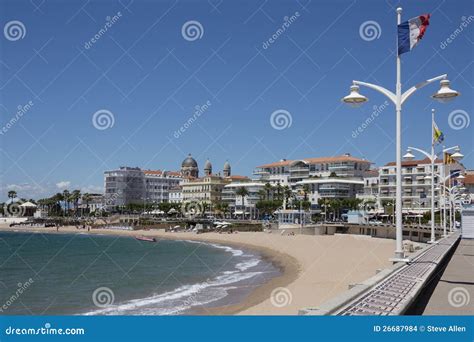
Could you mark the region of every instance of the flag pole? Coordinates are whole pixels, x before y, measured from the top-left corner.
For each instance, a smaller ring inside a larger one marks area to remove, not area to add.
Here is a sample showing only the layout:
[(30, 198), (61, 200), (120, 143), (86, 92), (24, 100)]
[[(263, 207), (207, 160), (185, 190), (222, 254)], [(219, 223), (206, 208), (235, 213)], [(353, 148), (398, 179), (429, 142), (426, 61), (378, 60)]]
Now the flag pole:
[(445, 177), (446, 179), (445, 173), (446, 153), (444, 151), (446, 147), (443, 144), (443, 156), (441, 174), (441, 179), (442, 183), (441, 188), (441, 193), (440, 198), (442, 198), (442, 212), (443, 232), (443, 236), (445, 237), (447, 236), (446, 227), (446, 208), (445, 187)]
[[(404, 259), (403, 238), (402, 208), (402, 186), (401, 143), (401, 108), (402, 104), (401, 79), (401, 64), (400, 55), (397, 51), (396, 68), (397, 66), (396, 83), (396, 201), (395, 205), (396, 221), (396, 243), (395, 258)], [(401, 25), (401, 20), (402, 8), (398, 7), (397, 10), (397, 25)]]
[(435, 243), (435, 192), (434, 188), (435, 174), (434, 168), (435, 160), (436, 157), (434, 152), (435, 136), (435, 131), (434, 127), (435, 123), (434, 117), (435, 119), (435, 109), (432, 109), (432, 133), (431, 137), (432, 141), (431, 148), (431, 238), (429, 242), (430, 243)]

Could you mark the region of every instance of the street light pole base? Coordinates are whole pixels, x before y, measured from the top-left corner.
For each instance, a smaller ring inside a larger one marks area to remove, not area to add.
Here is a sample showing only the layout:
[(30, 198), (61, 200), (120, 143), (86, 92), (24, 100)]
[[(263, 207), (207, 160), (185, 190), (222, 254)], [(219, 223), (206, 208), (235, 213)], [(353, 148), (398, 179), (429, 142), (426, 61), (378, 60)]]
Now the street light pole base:
[(393, 257), (388, 260), (394, 263), (401, 262), (409, 262), (410, 260), (409, 258), (405, 256), (404, 252), (395, 252), (395, 256)]
[(410, 259), (406, 257), (405, 258), (401, 258), (393, 257), (395, 258), (390, 258), (389, 261), (394, 263), (403, 262), (407, 263), (410, 262)]

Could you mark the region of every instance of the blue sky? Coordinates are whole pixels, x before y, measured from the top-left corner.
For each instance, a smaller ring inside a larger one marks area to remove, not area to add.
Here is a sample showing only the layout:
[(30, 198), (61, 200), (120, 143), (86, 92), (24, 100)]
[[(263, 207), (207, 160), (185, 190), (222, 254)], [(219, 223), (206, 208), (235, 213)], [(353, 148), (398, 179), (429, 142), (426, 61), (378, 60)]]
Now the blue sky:
[[(404, 20), (426, 13), (432, 13), (431, 23), (420, 45), (402, 57), (402, 80), (404, 88), (447, 72), (454, 88), (463, 95), (448, 105), (433, 102), (429, 96), (439, 88), (435, 84), (422, 89), (406, 103), (403, 113), (403, 146), (430, 147), (430, 108), (437, 109), (437, 123), (446, 136), (445, 145), (461, 145), (466, 167), (473, 168), (473, 123), (449, 124), (449, 116), (469, 119), (473, 111), (473, 17), (473, 3), (469, 1), (378, 1), (143, 1), (136, 0), (104, 1), (0, 0), (0, 24), (4, 29), (12, 21), (21, 21), (20, 37), (3, 30), (0, 40), (1, 198), (5, 198), (7, 190), (15, 189), (22, 198), (47, 196), (64, 188), (100, 191), (103, 185), (103, 171), (124, 165), (155, 169), (177, 170), (187, 154), (193, 153), (201, 167), (209, 156), (217, 172), (228, 158), (235, 174), (251, 175), (254, 166), (281, 159), (339, 155), (346, 152), (369, 159), (378, 167), (394, 159), (395, 114), (391, 103), (374, 116), (374, 106), (384, 106), (385, 98), (372, 90), (362, 89), (371, 101), (357, 110), (341, 105), (340, 98), (346, 95), (353, 79), (380, 84), (395, 90), (396, 7), (402, 5)], [(183, 25), (199, 23), (197, 36), (182, 34)], [(270, 121), (274, 111), (291, 119), (291, 125)], [(358, 135), (353, 133), (370, 117), (375, 118)], [(112, 117), (113, 122), (92, 121), (95, 115)], [(29, 109), (18, 117), (17, 108), (29, 104)], [(175, 133), (194, 115), (195, 120), (179, 133)], [(211, 104), (195, 116), (196, 107)]]

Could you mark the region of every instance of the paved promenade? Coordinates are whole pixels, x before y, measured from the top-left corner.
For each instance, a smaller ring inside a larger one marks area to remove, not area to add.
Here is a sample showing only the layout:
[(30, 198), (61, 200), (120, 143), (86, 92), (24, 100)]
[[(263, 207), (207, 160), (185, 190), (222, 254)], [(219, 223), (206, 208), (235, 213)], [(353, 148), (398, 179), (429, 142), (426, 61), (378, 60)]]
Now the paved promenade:
[(460, 243), (436, 286), (423, 312), (424, 315), (474, 315), (474, 240), (463, 239)]

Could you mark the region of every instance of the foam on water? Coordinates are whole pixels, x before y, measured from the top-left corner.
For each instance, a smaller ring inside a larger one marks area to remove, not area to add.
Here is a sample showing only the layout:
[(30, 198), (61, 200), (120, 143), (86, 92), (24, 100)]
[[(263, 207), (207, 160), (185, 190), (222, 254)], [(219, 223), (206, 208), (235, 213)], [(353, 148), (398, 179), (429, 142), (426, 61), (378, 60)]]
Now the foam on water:
[(224, 298), (228, 295), (228, 291), (237, 287), (231, 285), (253, 277), (263, 273), (262, 271), (246, 271), (260, 264), (260, 258), (251, 254), (246, 254), (241, 250), (227, 246), (211, 243), (186, 240), (186, 242), (203, 244), (222, 249), (236, 257), (244, 258), (244, 260), (236, 264), (234, 270), (223, 271), (215, 277), (204, 282), (193, 284), (187, 284), (170, 291), (145, 298), (131, 300), (104, 308), (85, 313), (85, 315), (167, 315), (178, 314), (193, 307), (202, 306), (219, 300)]

